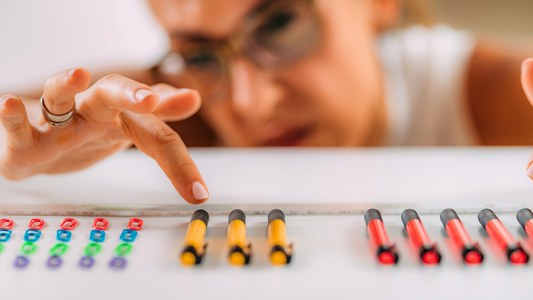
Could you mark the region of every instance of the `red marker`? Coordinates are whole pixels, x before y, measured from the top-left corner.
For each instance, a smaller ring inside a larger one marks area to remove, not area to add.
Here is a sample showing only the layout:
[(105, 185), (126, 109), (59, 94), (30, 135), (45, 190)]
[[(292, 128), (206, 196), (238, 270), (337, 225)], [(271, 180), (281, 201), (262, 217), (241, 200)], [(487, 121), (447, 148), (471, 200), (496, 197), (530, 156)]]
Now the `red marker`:
[(478, 217), (479, 221), (486, 231), (492, 240), (500, 247), (505, 250), (510, 262), (516, 264), (523, 264), (528, 262), (529, 257), (520, 244), (521, 243), (516, 242), (512, 236), (503, 225), (491, 209), (484, 209), (479, 212)]
[(368, 233), (372, 244), (376, 249), (377, 257), (380, 263), (385, 264), (394, 264), (398, 262), (399, 257), (396, 251), (394, 244), (390, 243), (387, 233), (385, 229), (381, 215), (379, 211), (375, 209), (370, 209), (366, 211), (364, 216), (367, 228)]
[(402, 221), (405, 227), (407, 233), (416, 247), (419, 249), (421, 260), (424, 264), (438, 264), (441, 260), (441, 256), (437, 249), (435, 243), (432, 243), (424, 228), (416, 211), (412, 209), (406, 209), (401, 216)]
[(517, 212), (517, 219), (527, 234), (532, 240), (533, 238), (533, 213), (530, 209), (524, 208)]
[(456, 212), (452, 209), (446, 209), (441, 212), (440, 218), (444, 226), (446, 231), (456, 246), (461, 249), (461, 252), (465, 263), (472, 264), (480, 264), (483, 260), (483, 255), (477, 243), (473, 243), (471, 239), (459, 218)]

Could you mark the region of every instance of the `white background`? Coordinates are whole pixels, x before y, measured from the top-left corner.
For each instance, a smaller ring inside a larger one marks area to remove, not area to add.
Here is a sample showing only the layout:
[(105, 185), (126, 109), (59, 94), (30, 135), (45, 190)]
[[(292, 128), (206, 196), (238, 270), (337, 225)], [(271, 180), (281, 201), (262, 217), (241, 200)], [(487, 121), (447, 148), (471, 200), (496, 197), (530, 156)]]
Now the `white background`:
[(62, 70), (75, 67), (82, 67), (96, 73), (103, 70), (118, 70), (126, 68), (148, 68), (165, 54), (168, 48), (168, 42), (165, 33), (151, 14), (147, 1), (143, 0), (44, 0), (2, 1), (0, 3), (0, 93), (23, 93), (27, 88), (41, 86), (46, 78)]

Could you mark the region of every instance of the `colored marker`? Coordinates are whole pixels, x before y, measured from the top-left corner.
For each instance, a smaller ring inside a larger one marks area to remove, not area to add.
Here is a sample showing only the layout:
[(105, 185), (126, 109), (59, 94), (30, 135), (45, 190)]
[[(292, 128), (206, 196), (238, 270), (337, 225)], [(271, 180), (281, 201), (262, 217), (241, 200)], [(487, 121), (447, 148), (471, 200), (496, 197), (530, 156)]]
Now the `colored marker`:
[(459, 218), (456, 212), (452, 209), (445, 209), (440, 213), (440, 218), (445, 229), (447, 233), (456, 246), (461, 249), (461, 253), (463, 257), (464, 262), (468, 264), (480, 264), (483, 260), (484, 257), (479, 247), (478, 243), (473, 243), (471, 239)]
[(284, 213), (280, 209), (275, 209), (269, 212), (268, 219), (268, 243), (270, 251), (270, 260), (271, 264), (276, 265), (284, 265), (290, 263), (292, 255), (292, 244), (287, 246), (287, 239), (285, 217)]
[(205, 251), (207, 245), (203, 243), (209, 219), (208, 213), (204, 210), (201, 209), (194, 212), (191, 219), (184, 241), (184, 249), (181, 254), (180, 259), (182, 264), (186, 266), (192, 266), (198, 264), (200, 264)]
[(229, 264), (236, 266), (241, 266), (249, 263), (251, 254), (251, 245), (246, 243), (246, 217), (243, 211), (238, 209), (234, 209), (229, 215), (228, 222), (228, 228), (227, 239), (229, 251)]
[(441, 259), (441, 255), (437, 249), (436, 244), (431, 241), (421, 222), (417, 212), (412, 209), (406, 209), (401, 216), (402, 221), (405, 227), (406, 232), (414, 244), (419, 250), (419, 254), (422, 262), (425, 264), (436, 264), (440, 263)]
[(377, 209), (370, 209), (365, 212), (364, 217), (366, 224), (371, 243), (376, 250), (376, 254), (378, 259), (380, 263), (385, 264), (394, 264), (398, 262), (399, 257), (394, 244), (391, 244), (384, 226), (381, 214)]
[(484, 209), (479, 212), (478, 217), (479, 221), (490, 237), (500, 248), (504, 249), (507, 255), (510, 262), (516, 264), (525, 264), (529, 259), (529, 257), (520, 244), (521, 243), (516, 242), (512, 236), (503, 225), (492, 210), (488, 209)]
[(517, 219), (527, 234), (530, 238), (531, 239), (533, 239), (533, 213), (530, 209), (526, 208), (523, 208), (517, 212)]

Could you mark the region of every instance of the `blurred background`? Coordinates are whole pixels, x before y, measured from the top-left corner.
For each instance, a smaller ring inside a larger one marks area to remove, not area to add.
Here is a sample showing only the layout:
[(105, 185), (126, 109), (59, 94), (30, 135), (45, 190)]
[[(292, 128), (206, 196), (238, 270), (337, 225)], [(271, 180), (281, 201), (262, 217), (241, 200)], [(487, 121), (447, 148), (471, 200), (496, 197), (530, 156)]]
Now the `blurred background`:
[[(75, 67), (84, 67), (94, 73), (127, 68), (143, 68), (150, 67), (166, 52), (168, 43), (165, 34), (152, 16), (145, 0), (24, 0), (20, 1), (0, 1), (0, 93), (14, 92), (22, 95), (30, 87), (41, 88), (46, 78), (64, 69)], [(455, 28), (470, 29), (482, 35), (487, 35), (510, 40), (529, 38), (533, 41), (533, 0), (409, 0), (418, 2), (427, 7), (430, 13), (437, 22), (445, 23)]]

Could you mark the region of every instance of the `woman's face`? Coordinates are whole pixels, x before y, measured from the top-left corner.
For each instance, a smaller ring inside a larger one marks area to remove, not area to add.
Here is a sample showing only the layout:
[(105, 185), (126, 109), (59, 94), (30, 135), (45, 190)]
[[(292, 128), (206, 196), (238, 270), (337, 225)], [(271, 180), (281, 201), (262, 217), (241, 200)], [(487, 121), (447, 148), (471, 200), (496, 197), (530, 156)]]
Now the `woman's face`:
[[(349, 146), (372, 145), (380, 142), (385, 120), (381, 78), (375, 45), (379, 16), (374, 2), (386, 0), (316, 0), (314, 5), (321, 21), (321, 39), (318, 46), (310, 54), (290, 65), (274, 71), (261, 68), (241, 55), (236, 56), (229, 62), (230, 90), (225, 100), (213, 105), (204, 105), (199, 113), (227, 146)], [(243, 18), (264, 0), (151, 0), (153, 9), (157, 17), (169, 33), (173, 45), (186, 45), (189, 39), (200, 36), (217, 42), (232, 35), (240, 25)]]

